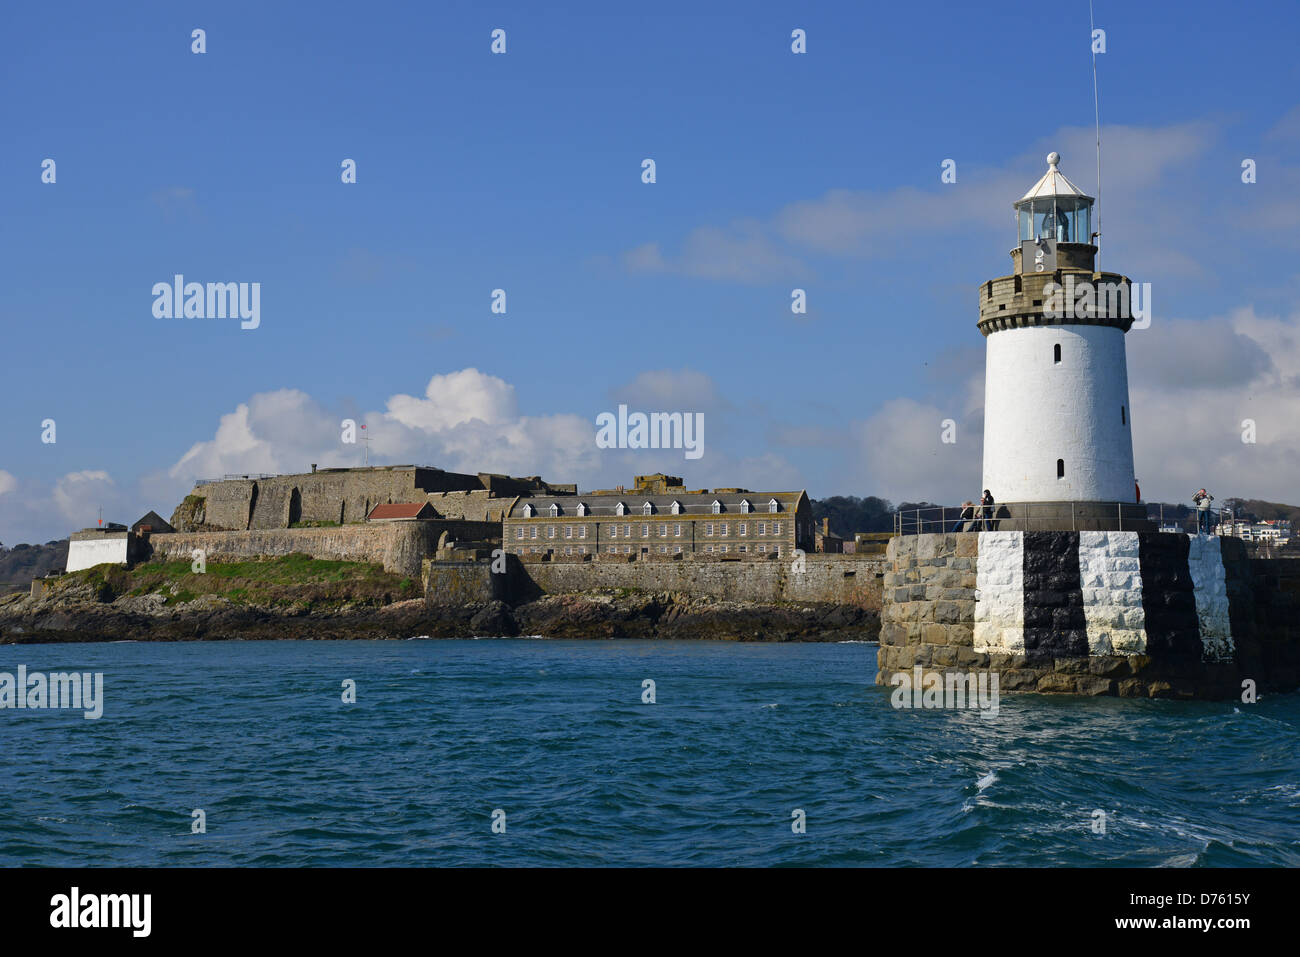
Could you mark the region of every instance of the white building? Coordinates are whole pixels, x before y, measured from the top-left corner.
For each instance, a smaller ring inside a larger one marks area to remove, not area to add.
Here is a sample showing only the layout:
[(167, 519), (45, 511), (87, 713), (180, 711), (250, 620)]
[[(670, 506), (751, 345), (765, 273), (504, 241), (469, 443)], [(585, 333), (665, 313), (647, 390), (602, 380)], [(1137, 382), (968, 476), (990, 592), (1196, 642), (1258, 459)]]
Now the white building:
[(84, 529), (69, 536), (69, 547), (66, 571), (72, 572), (102, 564), (114, 564), (127, 565), (133, 556), (132, 534), (123, 526)]
[[(1061, 503), (1064, 513), (1074, 513), (1076, 503), (1097, 503), (1086, 511), (1095, 515), (1118, 514), (1122, 502), (1125, 519), (1145, 518), (1145, 509), (1136, 510), (1134, 464), (1124, 336), (1132, 324), (1129, 279), (1117, 274), (1095, 272), (1096, 248), (1091, 231), (1093, 201), (1059, 171), (1060, 155), (1051, 153), (1046, 174), (1015, 204), (1020, 244), (1011, 252), (1015, 274), (987, 281), (980, 289), (980, 328), (986, 339), (986, 375), (983, 483), (1001, 503)], [(1049, 514), (1051, 509), (1030, 509), (1018, 514)], [(1095, 289), (1101, 293), (1093, 304), (1086, 292)]]

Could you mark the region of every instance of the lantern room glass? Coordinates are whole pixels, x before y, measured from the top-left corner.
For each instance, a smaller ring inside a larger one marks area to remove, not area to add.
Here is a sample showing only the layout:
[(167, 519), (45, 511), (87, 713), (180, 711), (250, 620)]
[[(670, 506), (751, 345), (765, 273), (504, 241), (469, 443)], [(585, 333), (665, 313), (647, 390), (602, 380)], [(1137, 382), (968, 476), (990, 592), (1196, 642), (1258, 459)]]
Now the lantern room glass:
[(1091, 215), (1092, 200), (1085, 197), (1053, 196), (1027, 200), (1016, 204), (1019, 237), (1021, 241), (1043, 238), (1054, 239), (1059, 242), (1091, 243)]

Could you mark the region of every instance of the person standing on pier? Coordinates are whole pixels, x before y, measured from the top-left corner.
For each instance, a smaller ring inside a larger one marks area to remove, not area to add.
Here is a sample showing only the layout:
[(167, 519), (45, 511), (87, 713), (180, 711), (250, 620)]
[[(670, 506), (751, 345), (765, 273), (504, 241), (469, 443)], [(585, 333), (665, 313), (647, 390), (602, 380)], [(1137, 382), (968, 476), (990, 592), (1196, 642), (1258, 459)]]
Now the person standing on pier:
[(1194, 495), (1193, 499), (1198, 511), (1198, 534), (1210, 535), (1210, 510), (1213, 496), (1208, 493), (1206, 489), (1202, 488)]
[(986, 488), (983, 492), (981, 503), (983, 515), (983, 526), (985, 531), (991, 530), (995, 501), (989, 489)]

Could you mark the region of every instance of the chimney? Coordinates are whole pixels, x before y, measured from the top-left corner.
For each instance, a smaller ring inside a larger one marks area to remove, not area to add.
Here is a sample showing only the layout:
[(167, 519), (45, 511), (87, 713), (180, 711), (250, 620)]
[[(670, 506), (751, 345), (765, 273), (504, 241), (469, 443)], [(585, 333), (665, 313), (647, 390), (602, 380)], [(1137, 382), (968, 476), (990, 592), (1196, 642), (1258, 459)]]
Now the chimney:
[(823, 521), (823, 536), (828, 537), (830, 536), (829, 527), (829, 518), (824, 516)]

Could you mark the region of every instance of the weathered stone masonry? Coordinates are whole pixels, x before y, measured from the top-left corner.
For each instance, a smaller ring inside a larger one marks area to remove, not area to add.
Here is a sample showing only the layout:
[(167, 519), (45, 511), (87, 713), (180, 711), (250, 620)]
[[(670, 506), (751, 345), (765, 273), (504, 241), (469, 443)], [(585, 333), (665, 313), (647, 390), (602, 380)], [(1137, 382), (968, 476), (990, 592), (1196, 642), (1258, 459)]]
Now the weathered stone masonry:
[(1300, 600), (1300, 569), (1284, 565), (1254, 568), (1240, 541), (1146, 532), (1029, 532), (1009, 531), (896, 537), (890, 542), (884, 579), (877, 684), (888, 684), (890, 675), (919, 665), (937, 670), (999, 672), (1001, 689), (1134, 696), (1236, 697), (1245, 678), (1254, 679), (1259, 689), (1292, 689), (1300, 678), (1300, 626), (1293, 617)]
[(208, 562), (247, 561), (302, 552), (318, 559), (380, 563), (388, 571), (412, 577), (420, 576), (422, 561), (436, 551), (438, 537), (446, 530), (453, 538), (472, 539), (479, 533), (482, 523), (468, 523), (410, 521), (338, 527), (179, 533), (153, 535), (150, 540), (155, 558), (190, 561), (193, 549), (202, 549)]
[(841, 555), (808, 554), (803, 560), (802, 571), (795, 571), (793, 561), (728, 561), (700, 558), (677, 561), (598, 559), (590, 561), (522, 561), (511, 555), (507, 575), (492, 575), (489, 562), (477, 563), (477, 573), (465, 563), (425, 562), (426, 597), (433, 603), (446, 604), (464, 600), (470, 594), (476, 602), (500, 598), (512, 601), (527, 600), (542, 594), (579, 594), (605, 589), (624, 589), (681, 594), (755, 603), (799, 602), (817, 605), (851, 605), (870, 611), (880, 610), (880, 578), (885, 566), (883, 560)]

